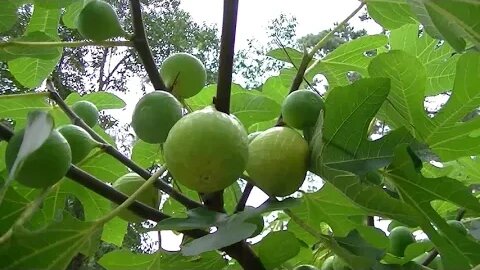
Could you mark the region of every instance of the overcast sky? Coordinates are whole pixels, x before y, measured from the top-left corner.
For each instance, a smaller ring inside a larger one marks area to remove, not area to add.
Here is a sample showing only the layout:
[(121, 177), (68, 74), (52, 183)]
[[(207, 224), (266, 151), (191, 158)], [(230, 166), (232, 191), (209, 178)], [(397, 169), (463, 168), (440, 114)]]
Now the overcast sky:
[[(247, 39), (251, 38), (255, 38), (259, 40), (266, 40), (265, 30), (269, 22), (273, 19), (277, 17), (282, 13), (295, 16), (298, 22), (297, 32), (297, 36), (300, 37), (310, 33), (316, 33), (329, 28), (336, 22), (341, 21), (360, 5), (358, 0), (253, 0), (239, 0), (239, 6), (237, 32), (237, 47), (242, 47)], [(222, 20), (223, 4), (223, 0), (181, 0), (181, 8), (189, 12), (195, 21), (202, 22), (209, 24), (216, 24), (220, 30)], [(356, 17), (350, 21), (357, 28), (364, 28), (371, 34), (380, 32), (381, 28), (371, 20), (368, 22), (362, 22)]]

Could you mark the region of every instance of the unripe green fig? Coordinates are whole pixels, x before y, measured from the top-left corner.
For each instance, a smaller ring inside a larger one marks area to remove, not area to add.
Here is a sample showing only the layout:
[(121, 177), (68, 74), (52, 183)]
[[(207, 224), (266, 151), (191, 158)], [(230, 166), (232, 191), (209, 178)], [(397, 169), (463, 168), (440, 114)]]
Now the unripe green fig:
[(92, 102), (86, 101), (79, 101), (74, 103), (71, 107), (72, 111), (80, 117), (88, 126), (92, 128), (93, 127), (97, 124), (99, 115), (99, 112), (96, 106)]
[(86, 4), (79, 14), (77, 21), (77, 29), (84, 38), (96, 41), (101, 41), (120, 36), (125, 34), (121, 26), (117, 15), (110, 4), (101, 0), (93, 0)]
[(282, 105), (282, 116), (285, 123), (291, 127), (298, 129), (304, 129), (315, 126), (321, 110), (324, 106), (322, 98), (314, 92), (309, 90), (298, 90), (289, 94), (285, 99)]
[[(117, 190), (128, 196), (130, 196), (142, 186), (146, 182), (142, 177), (135, 173), (129, 173), (119, 178), (113, 183), (112, 187)], [(153, 208), (156, 208), (158, 197), (158, 193), (156, 188), (152, 185), (143, 192), (136, 197), (136, 200), (144, 204)], [(123, 209), (118, 215), (118, 216), (126, 221), (134, 223), (140, 222), (144, 220), (133, 212), (127, 209)], [(112, 208), (119, 206), (112, 202), (111, 204)]]
[(318, 270), (318, 268), (312, 265), (311, 265), (303, 264), (305, 265), (300, 265), (294, 268), (294, 270)]
[(92, 136), (83, 129), (75, 125), (69, 124), (60, 127), (57, 129), (64, 137), (67, 141), (70, 147), (72, 155), (72, 163), (76, 164), (84, 159), (98, 144), (92, 137)]
[(275, 127), (267, 130), (254, 139), (249, 146), (249, 159), (247, 167), (247, 172), (257, 186), (270, 196), (277, 196), (281, 197), (289, 195), (298, 190), (305, 178), (308, 166), (309, 154), (308, 145), (304, 138), (296, 131), (288, 127)]
[(246, 131), (240, 122), (233, 116), (222, 113), (211, 106), (188, 114), (176, 123), (171, 130), (164, 145), (164, 156), (167, 167), (174, 179), (189, 188), (199, 192), (207, 193), (222, 190), (236, 181), (245, 169), (248, 158), (248, 140)]
[(464, 224), (460, 221), (456, 220), (448, 220), (447, 222), (449, 226), (450, 226), (456, 230), (459, 233), (463, 235), (467, 235), (468, 233), (468, 231)]
[(207, 77), (205, 68), (203, 64), (199, 59), (192, 55), (187, 53), (176, 53), (167, 57), (162, 64), (160, 68), (160, 74), (167, 87), (172, 90), (173, 95), (180, 99), (185, 99), (193, 96), (199, 93), (201, 89), (205, 86)]
[(334, 256), (329, 256), (323, 263), (321, 269), (322, 270), (334, 270), (333, 267)]
[(388, 237), (390, 241), (389, 252), (394, 255), (399, 257), (403, 257), (404, 256), (404, 252), (408, 245), (409, 245), (415, 242), (415, 239), (413, 235), (407, 227), (401, 226), (400, 226), (393, 228)]
[[(66, 174), (70, 167), (72, 158), (70, 147), (66, 139), (56, 130), (52, 130), (50, 135), (42, 145), (25, 159), (15, 176), (15, 180), (28, 187), (35, 188), (45, 188), (53, 185), (62, 179)], [(10, 139), (5, 152), (5, 160), (8, 172), (10, 172), (13, 166), (24, 137), (25, 130), (21, 130)]]
[(344, 260), (337, 256), (334, 256), (333, 263), (332, 262), (333, 268), (333, 270), (353, 270), (350, 267)]
[(164, 143), (172, 127), (182, 116), (182, 106), (178, 100), (170, 93), (163, 91), (154, 91), (143, 96), (138, 102), (135, 107), (132, 118), (132, 127), (139, 139), (151, 144)]
[(398, 221), (394, 220), (392, 220), (389, 224), (387, 228), (387, 230), (390, 232), (391, 231), (395, 228), (401, 226), (405, 226), (406, 228), (405, 224), (402, 223)]

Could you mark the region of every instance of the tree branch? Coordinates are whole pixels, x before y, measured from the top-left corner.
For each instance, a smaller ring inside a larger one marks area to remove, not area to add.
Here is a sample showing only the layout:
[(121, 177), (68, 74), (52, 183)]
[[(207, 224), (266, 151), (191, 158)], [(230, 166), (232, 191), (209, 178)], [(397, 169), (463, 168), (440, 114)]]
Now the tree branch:
[(158, 71), (157, 65), (156, 65), (150, 48), (144, 27), (142, 15), (141, 10), (141, 5), (139, 0), (130, 0), (130, 4), (132, 13), (134, 34), (132, 38), (133, 43), (138, 53), (153, 86), (156, 90), (160, 90), (169, 91), (169, 90), (164, 83)]
[[(58, 106), (62, 109), (75, 125), (82, 127), (85, 130), (96, 140), (102, 144), (102, 148), (105, 152), (113, 157), (146, 180), (150, 178), (151, 174), (124, 155), (100, 136), (79, 117), (73, 112), (60, 96), (53, 86), (51, 82), (47, 82), (47, 87), (50, 94), (50, 98), (56, 102)], [(185, 196), (174, 189), (171, 186), (159, 179), (159, 180), (155, 182), (155, 186), (166, 193), (189, 209), (203, 207), (203, 205)]]
[(241, 176), (246, 180), (247, 180), (247, 183), (244, 189), (240, 199), (237, 204), (235, 209), (235, 213), (242, 211), (245, 209), (246, 203), (252, 191), (254, 186), (250, 179), (245, 179), (246, 178), (248, 178), (245, 176)]
[(234, 48), (235, 43), (237, 19), (238, 5), (238, 0), (224, 0), (222, 34), (221, 38), (219, 62), (219, 71), (217, 81), (217, 90), (215, 102), (215, 108), (219, 111), (229, 114), (232, 77), (233, 70)]

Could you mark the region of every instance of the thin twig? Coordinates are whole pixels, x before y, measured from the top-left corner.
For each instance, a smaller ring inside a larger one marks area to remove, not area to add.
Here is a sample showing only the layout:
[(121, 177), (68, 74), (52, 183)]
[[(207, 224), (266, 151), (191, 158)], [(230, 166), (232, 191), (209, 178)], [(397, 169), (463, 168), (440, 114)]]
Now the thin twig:
[(244, 210), (248, 199), (254, 186), (252, 183), (248, 182), (247, 183), (240, 199), (237, 204), (235, 209), (235, 213), (237, 213)]
[(144, 26), (143, 21), (141, 10), (141, 5), (139, 0), (130, 0), (130, 3), (133, 21), (133, 26), (134, 34), (132, 38), (133, 43), (138, 53), (148, 75), (153, 86), (156, 90), (160, 90), (169, 91), (161, 77), (151, 51), (146, 34)]

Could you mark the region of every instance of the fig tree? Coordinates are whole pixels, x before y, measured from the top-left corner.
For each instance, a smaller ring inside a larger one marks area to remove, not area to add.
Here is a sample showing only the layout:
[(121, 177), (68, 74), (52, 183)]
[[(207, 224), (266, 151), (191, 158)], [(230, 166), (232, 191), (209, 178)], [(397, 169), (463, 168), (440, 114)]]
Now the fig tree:
[(86, 101), (79, 101), (74, 103), (71, 107), (72, 110), (90, 127), (94, 127), (97, 123), (98, 122), (99, 112), (96, 106), (92, 102)]
[(298, 90), (289, 94), (285, 99), (282, 105), (282, 116), (285, 123), (291, 127), (298, 129), (305, 129), (311, 127), (315, 125), (319, 116), (320, 111), (324, 106), (322, 99), (319, 95), (312, 91), (308, 90)]
[(394, 255), (399, 257), (403, 257), (404, 256), (404, 252), (408, 245), (409, 245), (415, 242), (415, 239), (413, 235), (410, 230), (406, 227), (402, 226), (398, 226), (391, 230), (391, 231), (388, 237), (390, 241), (389, 252)]
[(203, 64), (199, 59), (192, 55), (187, 53), (176, 53), (167, 57), (162, 64), (160, 68), (160, 74), (168, 88), (172, 90), (173, 95), (180, 99), (185, 99), (193, 96), (200, 92), (200, 90), (206, 85), (206, 70)]
[(274, 127), (265, 131), (254, 139), (249, 146), (249, 159), (247, 167), (247, 172), (257, 186), (270, 196), (287, 196), (298, 190), (305, 178), (307, 170), (309, 154), (308, 145), (304, 138), (296, 131), (288, 127)]
[[(132, 195), (138, 189), (146, 182), (142, 177), (135, 173), (129, 173), (115, 180), (112, 186), (117, 190), (128, 196)], [(156, 208), (158, 197), (158, 193), (156, 188), (153, 185), (148, 187), (148, 189), (141, 193), (136, 199), (137, 201), (141, 202), (146, 205), (151, 207)], [(136, 223), (143, 221), (143, 219), (128, 209), (125, 209), (120, 212), (118, 216), (123, 219), (129, 222)], [(112, 202), (112, 208), (119, 206)]]
[(207, 193), (222, 190), (235, 182), (245, 169), (248, 157), (248, 140), (246, 131), (236, 117), (217, 111), (214, 107), (209, 107), (196, 111), (185, 116), (176, 123), (171, 130), (164, 145), (164, 157), (167, 166), (174, 179), (189, 188), (199, 192)]
[(178, 100), (170, 93), (163, 91), (154, 91), (143, 96), (138, 102), (135, 107), (132, 118), (132, 126), (138, 138), (148, 143), (156, 144), (159, 143), (164, 143), (168, 134), (173, 126), (182, 116), (182, 106)]
[(98, 144), (92, 137), (92, 136), (83, 129), (75, 125), (70, 124), (59, 127), (58, 130), (64, 137), (67, 141), (70, 147), (72, 155), (72, 163), (76, 164), (84, 159)]
[[(62, 179), (66, 174), (71, 164), (72, 157), (70, 148), (67, 141), (57, 130), (53, 130), (45, 142), (35, 151), (26, 158), (15, 174), (15, 180), (28, 187), (35, 188), (44, 188), (53, 185)], [(25, 132), (25, 129), (15, 133), (10, 140), (5, 151), (5, 159), (7, 170), (10, 172), (13, 166), (22, 143)]]
[(84, 38), (96, 41), (101, 41), (124, 35), (124, 32), (121, 26), (117, 15), (110, 4), (101, 0), (95, 0), (88, 2), (78, 15), (77, 24), (77, 29)]

